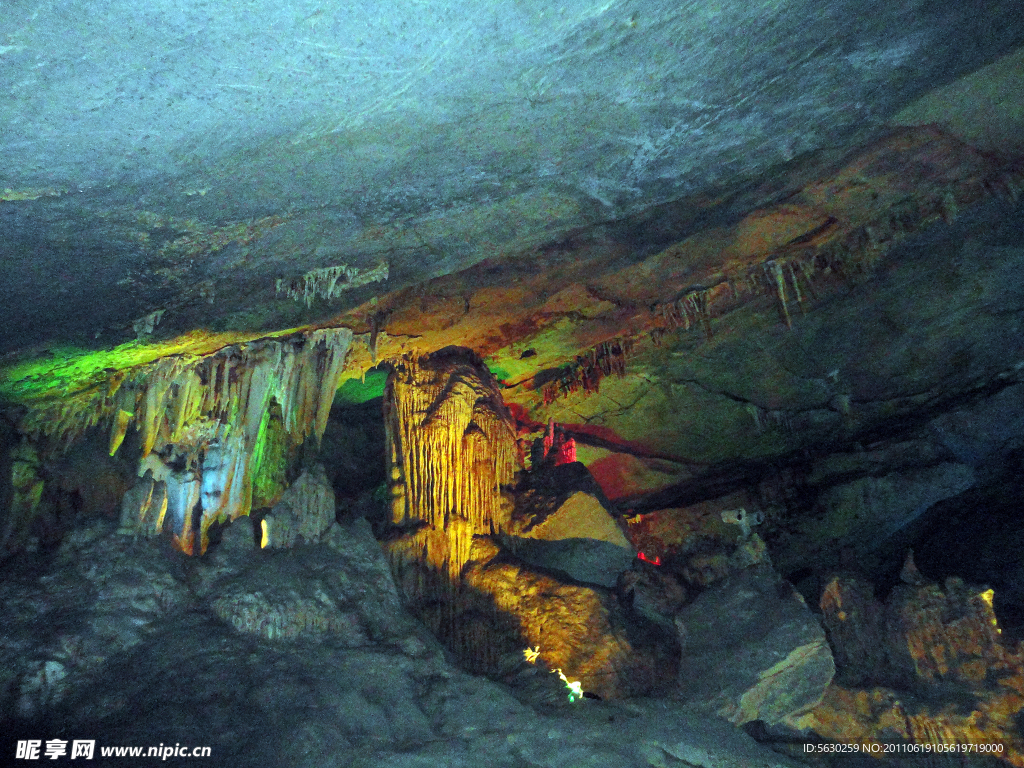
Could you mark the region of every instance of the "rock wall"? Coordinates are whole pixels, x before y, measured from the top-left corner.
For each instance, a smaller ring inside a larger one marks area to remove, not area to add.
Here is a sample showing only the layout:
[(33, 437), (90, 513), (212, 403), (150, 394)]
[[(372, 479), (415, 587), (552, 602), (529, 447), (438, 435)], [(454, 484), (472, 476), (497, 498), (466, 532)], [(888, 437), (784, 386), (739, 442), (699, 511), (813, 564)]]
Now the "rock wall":
[(966, 754), (965, 764), (1024, 766), (1024, 741), (1019, 733), (1024, 695), (1024, 645), (1014, 647), (1005, 637), (993, 609), (993, 591), (951, 576), (941, 586), (924, 578), (909, 557), (902, 573), (903, 582), (883, 600), (876, 599), (871, 583), (848, 574), (836, 574), (828, 583), (821, 600), (822, 617), (838, 667), (837, 679), (818, 706), (805, 715), (803, 723), (825, 737), (850, 743), (907, 742), (933, 750), (954, 748)]

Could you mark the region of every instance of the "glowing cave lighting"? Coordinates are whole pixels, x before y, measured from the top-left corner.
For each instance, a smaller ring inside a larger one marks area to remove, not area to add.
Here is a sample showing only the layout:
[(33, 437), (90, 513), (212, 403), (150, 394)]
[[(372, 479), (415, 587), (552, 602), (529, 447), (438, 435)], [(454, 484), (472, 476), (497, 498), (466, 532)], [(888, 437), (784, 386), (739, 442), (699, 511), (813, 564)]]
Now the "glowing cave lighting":
[(569, 691), (568, 697), (570, 702), (574, 702), (583, 697), (582, 683), (579, 681), (569, 681), (560, 668), (552, 671), (553, 673), (557, 673), (566, 686)]
[[(565, 684), (569, 692), (568, 697), (570, 702), (574, 702), (584, 697), (581, 681), (570, 681), (563, 672), (561, 668), (553, 669), (551, 674), (558, 674), (560, 678)], [(533, 648), (526, 647), (523, 651), (524, 657), (530, 663), (536, 663), (539, 657), (540, 651), (540, 646), (538, 645)]]
[(656, 555), (652, 557), (646, 555), (644, 552), (641, 551), (637, 553), (637, 558), (643, 561), (657, 566), (661, 566), (661, 557)]

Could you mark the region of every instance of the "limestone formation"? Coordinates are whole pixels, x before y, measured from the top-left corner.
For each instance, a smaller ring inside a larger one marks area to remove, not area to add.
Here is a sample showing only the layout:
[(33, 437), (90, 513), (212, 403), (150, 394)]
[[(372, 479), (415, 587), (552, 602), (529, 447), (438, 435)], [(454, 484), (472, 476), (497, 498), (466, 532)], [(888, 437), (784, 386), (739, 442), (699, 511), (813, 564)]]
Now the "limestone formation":
[(281, 548), (304, 543), (320, 543), (335, 519), (335, 496), (322, 465), (317, 465), (313, 469), (304, 471), (262, 520), (262, 547)]
[(937, 685), (961, 687), (967, 689), (984, 688), (989, 675), (1007, 673), (1020, 674), (1020, 650), (1005, 647), (993, 608), (994, 590), (969, 586), (957, 577), (949, 577), (943, 587), (919, 577), (916, 582), (898, 585), (884, 603), (875, 599), (871, 584), (852, 576), (838, 575), (830, 579), (821, 597), (823, 620), (836, 654), (836, 661), (845, 684), (883, 685), (926, 692)]
[(767, 562), (763, 562), (738, 571), (706, 589), (675, 616), (682, 650), (679, 678), (679, 695), (697, 708), (713, 711), (737, 724), (760, 720), (768, 727), (791, 732), (805, 730), (800, 716), (819, 703), (836, 670), (824, 632), (798, 593), (775, 573)]
[(535, 466), (520, 489), (510, 526), (510, 535), (500, 537), (501, 543), (520, 559), (534, 566), (555, 571), (578, 582), (614, 588), (620, 574), (629, 567), (636, 558), (636, 552), (623, 531), (623, 527), (596, 483), (581, 463)]
[(122, 527), (127, 531), (152, 535), (169, 529), (185, 552), (205, 551), (207, 530), (215, 520), (225, 521), (248, 514), (254, 504), (272, 504), (283, 489), (280, 485), (287, 456), (309, 436), (322, 436), (352, 334), (348, 329), (325, 329), (282, 340), (264, 340), (226, 348), (201, 358), (169, 357), (135, 369), (92, 397), (85, 412), (74, 410), (82, 404), (75, 401), (48, 423), (36, 422), (39, 430), (56, 438), (73, 438), (75, 432), (102, 419), (110, 422), (110, 454), (117, 453), (131, 424), (137, 428), (141, 445), (140, 476), (144, 478), (123, 504)]
[(122, 500), (119, 533), (147, 537), (158, 536), (162, 531), (168, 505), (167, 486), (165, 482), (154, 480), (152, 470), (147, 470), (145, 474), (124, 496)]
[(307, 307), (311, 306), (315, 298), (333, 299), (352, 289), (375, 282), (388, 280), (389, 266), (386, 261), (371, 269), (362, 269), (344, 264), (331, 267), (310, 270), (298, 278), (288, 279), (277, 279), (275, 287), (278, 294), (285, 293), (288, 297), (305, 303)]
[(388, 466), (392, 492), (391, 522), (395, 532), (386, 546), (398, 583), (410, 600), (450, 602), (458, 592), (465, 564), (469, 561), (474, 535), (495, 533), (507, 527), (510, 512), (502, 491), (512, 484), (518, 461), (515, 434), (494, 379), (472, 351), (451, 347), (420, 359), (410, 355), (393, 361), (385, 395), (385, 419)]
[(0, 513), (0, 554), (19, 545), (23, 545), (30, 525), (40, 504), (44, 488), (44, 483), (41, 473), (40, 457), (29, 440), (22, 436), (11, 448), (4, 464), (9, 461), (10, 471), (10, 485), (9, 508)]
[(1024, 765), (1024, 746), (1019, 727), (1024, 699), (1024, 645), (1005, 640), (993, 609), (994, 590), (969, 585), (957, 577), (947, 578), (943, 586), (923, 579), (919, 574), (911, 582), (898, 585), (884, 602), (875, 598), (870, 582), (847, 575), (837, 575), (829, 580), (820, 603), (839, 671), (837, 682), (804, 721), (818, 733), (833, 740), (862, 743), (899, 740), (931, 750), (970, 750), (981, 759), (1000, 760), (999, 764)]
[[(472, 669), (494, 674), (502, 667), (502, 659), (538, 644), (546, 664), (603, 696), (622, 696), (653, 691), (671, 658), (658, 643), (637, 643), (629, 640), (624, 613), (610, 593), (561, 581), (522, 564), (503, 560), (491, 537), (510, 543), (511, 510), (502, 493), (512, 482), (517, 460), (515, 435), (493, 380), (477, 359), (463, 350), (445, 350), (430, 357), (395, 360), (384, 399), (392, 486), (392, 536), (384, 542), (398, 583), (418, 616)], [(611, 516), (592, 495), (569, 493), (571, 502), (544, 520), (518, 521), (521, 545), (564, 545), (582, 541), (605, 547), (610, 551), (586, 549), (557, 556), (575, 578), (614, 585), (618, 573), (633, 560), (633, 552)], [(561, 474), (578, 472), (582, 465), (555, 466)]]
[(459, 612), (447, 642), (473, 670), (492, 674), (501, 669), (503, 655), (537, 647), (539, 659), (551, 670), (560, 669), (572, 680), (581, 682), (582, 690), (607, 699), (665, 693), (671, 686), (677, 663), (674, 643), (656, 632), (632, 631), (638, 628), (610, 591), (588, 585), (569, 583), (503, 556), (495, 543), (482, 536), (475, 541), (472, 563), (466, 570), (464, 583), (470, 588), (458, 605)]

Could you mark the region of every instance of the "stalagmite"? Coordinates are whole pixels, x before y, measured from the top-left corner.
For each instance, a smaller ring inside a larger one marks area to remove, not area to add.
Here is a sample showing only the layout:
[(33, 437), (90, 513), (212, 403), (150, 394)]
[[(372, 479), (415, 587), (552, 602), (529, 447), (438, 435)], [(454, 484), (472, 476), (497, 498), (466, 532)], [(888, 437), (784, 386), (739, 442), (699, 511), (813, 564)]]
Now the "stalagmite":
[(385, 394), (385, 421), (392, 492), (392, 523), (401, 535), (386, 545), (396, 578), (410, 602), (440, 605), (439, 630), (445, 626), (460, 588), (463, 569), (469, 560), (474, 534), (493, 534), (507, 528), (510, 510), (502, 497), (502, 489), (513, 482), (518, 463), (515, 433), (494, 379), (471, 350), (449, 348), (423, 358), (405, 357), (394, 361)]
[(166, 484), (154, 480), (152, 470), (147, 470), (139, 483), (129, 490), (122, 499), (121, 517), (119, 533), (140, 536), (150, 536), (158, 534), (162, 529), (168, 506), (168, 500)]
[(319, 543), (335, 520), (335, 495), (322, 464), (304, 471), (263, 519), (261, 526), (263, 533), (262, 547), (280, 548), (294, 546), (300, 543)]

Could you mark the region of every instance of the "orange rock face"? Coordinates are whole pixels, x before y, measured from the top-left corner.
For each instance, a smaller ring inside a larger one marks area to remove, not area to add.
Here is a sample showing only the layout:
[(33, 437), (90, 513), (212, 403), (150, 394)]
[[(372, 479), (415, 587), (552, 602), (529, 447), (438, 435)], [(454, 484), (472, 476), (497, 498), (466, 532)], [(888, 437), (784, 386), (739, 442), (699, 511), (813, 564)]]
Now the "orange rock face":
[(821, 735), (839, 742), (875, 745), (888, 743), (915, 744), (926, 750), (957, 750), (956, 754), (995, 756), (1015, 766), (1024, 766), (1024, 744), (1017, 723), (1024, 705), (1024, 646), (1013, 650), (1005, 647), (992, 606), (992, 591), (969, 587), (957, 578), (948, 578), (943, 589), (936, 584), (910, 584), (897, 587), (884, 604), (874, 599), (870, 585), (853, 578), (836, 576), (828, 583), (820, 603), (839, 671), (836, 683), (828, 690), (821, 704), (806, 716), (805, 724)]

